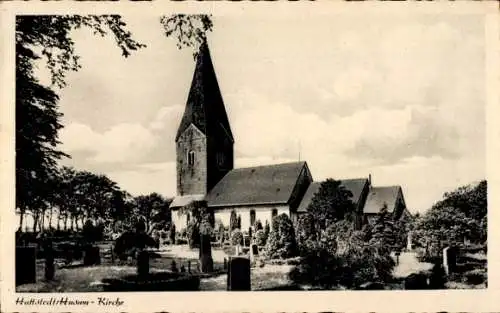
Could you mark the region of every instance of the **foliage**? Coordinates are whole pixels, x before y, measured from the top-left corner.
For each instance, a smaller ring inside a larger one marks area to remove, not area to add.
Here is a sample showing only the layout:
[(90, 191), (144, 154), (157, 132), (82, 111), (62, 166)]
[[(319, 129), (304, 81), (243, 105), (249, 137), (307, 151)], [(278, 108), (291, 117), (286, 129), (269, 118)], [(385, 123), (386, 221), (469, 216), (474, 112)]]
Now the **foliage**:
[(155, 239), (143, 232), (138, 232), (126, 231), (115, 240), (114, 248), (114, 252), (118, 255), (120, 259), (124, 260), (129, 256), (135, 257), (137, 252), (147, 247), (158, 247), (158, 243)]
[(390, 248), (395, 247), (397, 241), (396, 234), (393, 217), (388, 211), (387, 204), (384, 203), (383, 207), (381, 209), (378, 217), (371, 231), (372, 237), (370, 241), (370, 244), (381, 247), (385, 247)]
[(262, 222), (258, 219), (258, 221), (257, 219), (254, 226), (255, 228), (255, 230), (263, 230)]
[(482, 181), (474, 187), (469, 185), (457, 188), (454, 192), (445, 193), (443, 199), (435, 204), (420, 218), (416, 222), (414, 233), (414, 239), (417, 244), (423, 247), (436, 246), (442, 248), (446, 245), (456, 245), (462, 243), (467, 239), (474, 243), (481, 243), (486, 241), (487, 237), (487, 181)]
[(235, 210), (233, 209), (230, 214), (230, 225), (229, 230), (232, 231), (238, 228), (237, 225), (237, 215)]
[(237, 220), (237, 221), (236, 225), (238, 229), (241, 229), (241, 215), (238, 215)]
[(215, 220), (214, 216), (213, 211), (209, 210), (205, 201), (194, 201), (189, 204), (181, 209), (181, 214), (189, 214), (191, 218), (188, 224), (187, 231), (188, 243), (191, 248), (199, 246), (200, 240), (200, 234), (209, 235), (211, 236), (213, 233), (213, 228), (215, 225)]
[(270, 225), (268, 221), (266, 219), (264, 228), (264, 232), (266, 236), (267, 239), (269, 237), (270, 229)]
[(266, 249), (266, 254), (270, 259), (279, 258), (288, 258), (296, 256), (298, 251), (297, 246), (294, 229), (291, 219), (284, 213), (277, 216), (273, 219), (273, 226), (271, 231), (267, 240)]
[(353, 223), (347, 220), (341, 220), (328, 226), (321, 234), (321, 240), (306, 240), (301, 251), (302, 259), (300, 263), (290, 274), (291, 279), (299, 284), (307, 284), (324, 288), (343, 286), (349, 288), (357, 287), (366, 282), (388, 282), (391, 278), (391, 272), (395, 265), (387, 249), (383, 247), (370, 244), (366, 239), (370, 236), (363, 231), (355, 231)]
[(171, 215), (169, 207), (171, 200), (165, 198), (161, 195), (157, 193), (150, 193), (152, 194), (136, 196), (133, 200), (133, 210), (135, 214), (144, 218), (146, 225), (146, 231), (148, 231), (151, 227), (153, 220), (158, 220), (171, 221)]
[(103, 228), (98, 225), (93, 225), (95, 224), (91, 220), (87, 220), (83, 226), (82, 230), (82, 234), (83, 240), (87, 243), (92, 243), (103, 239)]
[(261, 230), (257, 230), (255, 234), (255, 243), (259, 246), (265, 246), (267, 241), (267, 237), (265, 232), (263, 231), (265, 230), (259, 229)]
[(171, 224), (170, 228), (169, 229), (169, 236), (170, 244), (175, 244), (176, 242), (176, 229), (175, 224)]
[(308, 207), (307, 211), (312, 217), (316, 226), (316, 230), (318, 234), (330, 224), (345, 218), (352, 219), (354, 212), (354, 205), (351, 199), (352, 193), (343, 187), (340, 181), (336, 181), (332, 179), (327, 179), (326, 181), (322, 182), (317, 193), (313, 197)]
[(234, 229), (231, 234), (231, 244), (234, 246), (238, 245), (242, 245), (243, 243), (243, 233), (238, 229)]
[[(179, 49), (186, 47), (193, 47), (201, 45), (202, 43), (206, 41), (206, 33), (212, 30), (213, 26), (210, 16), (206, 15), (192, 15), (178, 14), (174, 15), (160, 17), (160, 22), (164, 27), (166, 37), (175, 37), (177, 40), (177, 45)], [(193, 49), (196, 51), (199, 49)], [(196, 52), (194, 56), (196, 57)]]
[(198, 222), (194, 220), (190, 220), (187, 227), (187, 237), (189, 246), (191, 249), (197, 247), (199, 247), (200, 241), (200, 235), (199, 224)]
[(297, 230), (297, 242), (300, 250), (303, 250), (308, 245), (308, 241), (316, 241), (317, 232), (312, 214), (306, 213), (299, 217), (298, 221)]

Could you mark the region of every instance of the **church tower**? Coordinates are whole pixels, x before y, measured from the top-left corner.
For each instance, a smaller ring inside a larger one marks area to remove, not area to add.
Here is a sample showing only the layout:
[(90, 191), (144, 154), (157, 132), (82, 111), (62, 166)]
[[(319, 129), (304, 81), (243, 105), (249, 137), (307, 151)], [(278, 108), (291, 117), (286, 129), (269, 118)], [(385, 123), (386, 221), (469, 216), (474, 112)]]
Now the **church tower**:
[(205, 42), (201, 46), (197, 56), (195, 69), (184, 113), (175, 139), (176, 143), (177, 191), (177, 196), (192, 195), (204, 195), (228, 172), (233, 169), (233, 150), (234, 140), (211, 58), (207, 43)]

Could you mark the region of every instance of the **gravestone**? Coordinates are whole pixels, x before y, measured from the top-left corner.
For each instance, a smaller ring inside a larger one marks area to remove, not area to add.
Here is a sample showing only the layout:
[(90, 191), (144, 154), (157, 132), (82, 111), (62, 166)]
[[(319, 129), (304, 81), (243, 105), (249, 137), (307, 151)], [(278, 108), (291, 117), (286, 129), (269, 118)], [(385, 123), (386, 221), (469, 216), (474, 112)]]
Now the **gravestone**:
[(404, 289), (407, 290), (424, 290), (429, 288), (428, 281), (428, 279), (426, 275), (418, 273), (414, 273), (405, 278), (404, 283)]
[(15, 272), (16, 286), (23, 284), (36, 283), (36, 247), (23, 246), (21, 247), (16, 247), (15, 258), (15, 265), (16, 263)]
[(231, 257), (228, 264), (227, 287), (227, 291), (251, 291), (251, 282), (250, 261), (248, 258), (240, 257)]
[(412, 241), (412, 234), (413, 233), (409, 232), (407, 238), (407, 249), (408, 251), (412, 251), (413, 250)]
[(88, 266), (97, 265), (101, 264), (100, 255), (100, 251), (99, 247), (90, 245), (89, 245), (85, 247), (84, 256), (83, 262), (84, 266)]
[(45, 262), (44, 274), (45, 280), (49, 280), (47, 281), (53, 280), (55, 272), (55, 267), (54, 263), (55, 255), (54, 257), (55, 252), (54, 250), (51, 242), (47, 242), (44, 246)]
[(172, 259), (171, 266), (170, 270), (174, 273), (180, 272), (179, 271), (177, 267), (177, 264), (174, 259), (173, 261)]
[(436, 262), (438, 263), (435, 263), (432, 269), (429, 279), (429, 288), (432, 289), (444, 289), (445, 287), (446, 278), (445, 277), (445, 273), (442, 265), (440, 262)]
[(139, 278), (146, 278), (149, 274), (149, 255), (148, 251), (143, 250), (138, 253), (137, 258), (137, 274)]
[(457, 255), (457, 248), (453, 247), (446, 247), (443, 251), (443, 266), (445, 274), (448, 275), (456, 271)]
[(252, 244), (250, 250), (250, 260), (252, 264), (255, 262), (255, 257), (258, 256), (258, 246), (256, 244)]
[(206, 273), (214, 271), (213, 270), (213, 262), (211, 250), (211, 239), (209, 235), (202, 235), (200, 239), (200, 269), (202, 273)]

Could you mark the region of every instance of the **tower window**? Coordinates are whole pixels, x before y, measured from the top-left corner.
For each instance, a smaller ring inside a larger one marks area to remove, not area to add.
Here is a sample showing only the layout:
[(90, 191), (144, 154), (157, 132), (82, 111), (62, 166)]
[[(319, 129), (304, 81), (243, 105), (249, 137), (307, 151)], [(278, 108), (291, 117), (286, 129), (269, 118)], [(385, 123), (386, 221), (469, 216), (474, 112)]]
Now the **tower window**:
[(189, 151), (188, 154), (188, 165), (192, 166), (193, 165), (194, 165), (195, 156), (195, 152), (193, 151)]
[(224, 154), (220, 152), (218, 152), (216, 157), (217, 159), (217, 163), (219, 166), (223, 166), (224, 164)]

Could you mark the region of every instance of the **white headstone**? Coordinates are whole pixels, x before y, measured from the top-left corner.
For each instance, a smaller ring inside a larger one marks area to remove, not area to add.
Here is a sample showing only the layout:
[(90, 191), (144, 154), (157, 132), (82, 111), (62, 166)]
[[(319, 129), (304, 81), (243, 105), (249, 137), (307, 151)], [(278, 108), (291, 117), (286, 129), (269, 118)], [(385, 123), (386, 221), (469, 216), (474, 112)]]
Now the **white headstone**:
[(407, 238), (407, 249), (408, 251), (412, 251), (412, 234), (413, 233), (409, 232)]
[(446, 274), (447, 275), (449, 275), (449, 270), (448, 253), (449, 247), (447, 247), (443, 249), (443, 267)]

